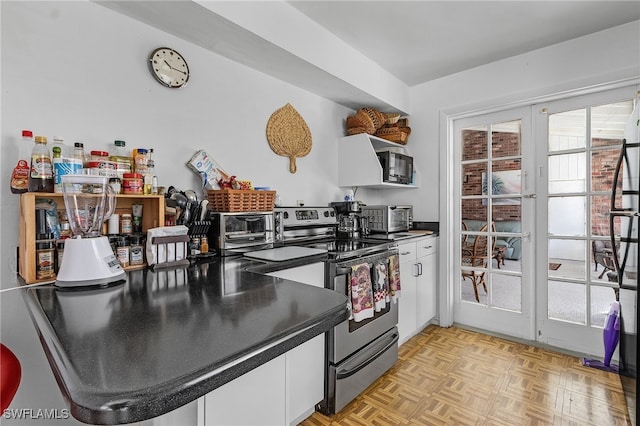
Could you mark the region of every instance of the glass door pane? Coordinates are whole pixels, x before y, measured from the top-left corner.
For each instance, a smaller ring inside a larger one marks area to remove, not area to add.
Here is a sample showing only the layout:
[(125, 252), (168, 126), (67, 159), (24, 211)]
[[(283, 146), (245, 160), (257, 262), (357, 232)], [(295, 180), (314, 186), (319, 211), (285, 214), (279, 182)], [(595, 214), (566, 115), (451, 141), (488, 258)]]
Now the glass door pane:
[(522, 120), (518, 119), (464, 128), (460, 131), (461, 174), (460, 179), (460, 230), (461, 234), (460, 259), (459, 299), (464, 303), (518, 313), (522, 313), (522, 268), (521, 263), (522, 241), (522, 190), (523, 184), (522, 161)]
[(540, 109), (546, 113), (547, 148), (546, 153), (546, 204), (546, 211), (537, 213), (545, 215), (546, 255), (547, 268), (546, 287), (541, 305), (547, 308), (538, 312), (545, 316), (538, 319), (540, 340), (574, 350), (588, 348), (592, 355), (601, 351), (601, 330), (611, 302), (615, 300), (614, 283), (611, 278), (615, 273), (611, 255), (618, 247), (611, 247), (609, 216), (614, 172), (624, 135), (624, 126), (634, 106), (633, 96), (626, 101), (606, 102), (597, 101), (618, 94), (600, 94), (551, 103)]

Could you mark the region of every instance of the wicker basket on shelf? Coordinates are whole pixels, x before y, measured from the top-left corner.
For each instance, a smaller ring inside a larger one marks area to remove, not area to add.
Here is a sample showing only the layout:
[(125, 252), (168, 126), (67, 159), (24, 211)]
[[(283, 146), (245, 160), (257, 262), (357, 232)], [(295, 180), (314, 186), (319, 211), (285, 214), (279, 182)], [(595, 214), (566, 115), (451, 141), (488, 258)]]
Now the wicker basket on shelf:
[(376, 131), (375, 135), (386, 140), (404, 145), (406, 144), (410, 132), (405, 131), (409, 128), (388, 127), (384, 127)]
[(208, 208), (213, 211), (220, 212), (239, 212), (262, 211), (272, 211), (274, 207), (274, 203), (276, 191), (252, 190), (242, 190), (225, 189), (221, 190), (209, 190), (207, 193), (207, 198), (209, 202)]

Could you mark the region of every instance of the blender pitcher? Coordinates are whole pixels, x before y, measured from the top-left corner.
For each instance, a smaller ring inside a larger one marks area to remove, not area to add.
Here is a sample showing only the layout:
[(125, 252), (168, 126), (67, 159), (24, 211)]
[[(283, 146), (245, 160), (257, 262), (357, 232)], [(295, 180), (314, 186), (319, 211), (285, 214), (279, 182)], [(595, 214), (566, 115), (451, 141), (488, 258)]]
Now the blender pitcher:
[(55, 284), (61, 287), (70, 287), (104, 285), (123, 280), (126, 276), (117, 259), (106, 236), (101, 235), (102, 224), (115, 210), (116, 200), (114, 192), (108, 183), (108, 177), (91, 175), (62, 175), (63, 196), (73, 237), (65, 241), (65, 252)]
[(108, 182), (108, 177), (89, 175), (64, 175), (62, 180), (64, 200), (70, 225), (73, 235), (83, 238), (100, 236), (103, 222), (109, 218), (115, 209), (115, 194)]

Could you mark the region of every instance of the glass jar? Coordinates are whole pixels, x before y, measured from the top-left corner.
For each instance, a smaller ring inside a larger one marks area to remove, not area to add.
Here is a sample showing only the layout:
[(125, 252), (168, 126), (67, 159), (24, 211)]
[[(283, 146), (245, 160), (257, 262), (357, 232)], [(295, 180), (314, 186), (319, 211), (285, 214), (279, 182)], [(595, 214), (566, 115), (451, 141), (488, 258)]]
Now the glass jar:
[(36, 280), (55, 278), (55, 249), (52, 241), (36, 242)]
[(116, 253), (117, 258), (120, 264), (123, 268), (129, 266), (130, 262), (130, 254), (129, 237), (125, 236), (118, 237)]
[(143, 265), (144, 263), (143, 235), (139, 234), (135, 234), (130, 237), (130, 266), (136, 266)]
[(126, 173), (133, 173), (133, 162), (126, 149), (126, 142), (122, 140), (115, 140), (114, 142), (115, 148), (113, 152), (110, 157), (110, 161), (114, 162), (116, 166), (118, 177), (122, 177)]
[(138, 148), (137, 153), (135, 157), (135, 165), (134, 172), (143, 176), (146, 175), (148, 168), (148, 150), (143, 148)]
[(132, 215), (127, 213), (125, 213), (121, 215), (121, 222), (120, 227), (122, 235), (123, 234), (131, 234), (132, 232)]
[(200, 246), (200, 252), (203, 253), (208, 253), (209, 251), (208, 239), (207, 236), (203, 236), (201, 237)]

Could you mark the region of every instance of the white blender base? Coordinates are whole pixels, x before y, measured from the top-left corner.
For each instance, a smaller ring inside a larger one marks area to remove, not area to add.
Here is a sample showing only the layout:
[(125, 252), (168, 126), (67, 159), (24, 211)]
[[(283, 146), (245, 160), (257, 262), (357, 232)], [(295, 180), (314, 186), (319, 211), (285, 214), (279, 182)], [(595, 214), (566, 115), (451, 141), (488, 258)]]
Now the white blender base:
[(63, 258), (55, 284), (60, 287), (73, 287), (103, 285), (126, 279), (126, 275), (113, 252), (107, 237), (83, 238), (78, 237), (66, 239)]

